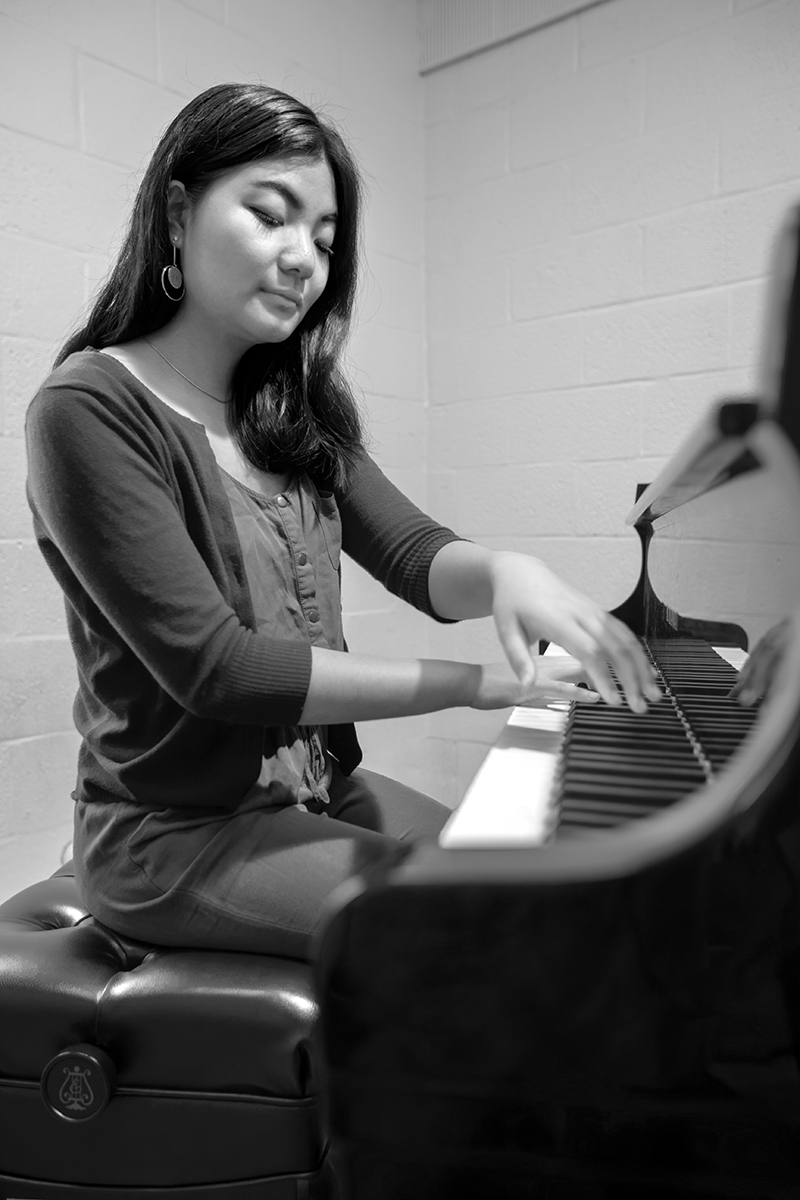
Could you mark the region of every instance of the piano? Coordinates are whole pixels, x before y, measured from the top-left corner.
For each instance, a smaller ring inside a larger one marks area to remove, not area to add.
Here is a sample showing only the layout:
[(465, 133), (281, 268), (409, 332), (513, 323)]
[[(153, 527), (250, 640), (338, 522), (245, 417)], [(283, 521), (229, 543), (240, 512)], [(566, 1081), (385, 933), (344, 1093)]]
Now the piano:
[(790, 1199), (800, 1197), (800, 316), (798, 215), (794, 213), (777, 245), (760, 395), (718, 402), (627, 514), (643, 545), (640, 577), (615, 612), (641, 638), (659, 673), (662, 698), (643, 715), (601, 704), (517, 709), (438, 842), (399, 848), (368, 867), (335, 896), (319, 948), (320, 1039), (335, 1152), (346, 1181), (345, 1197), (535, 1200)]

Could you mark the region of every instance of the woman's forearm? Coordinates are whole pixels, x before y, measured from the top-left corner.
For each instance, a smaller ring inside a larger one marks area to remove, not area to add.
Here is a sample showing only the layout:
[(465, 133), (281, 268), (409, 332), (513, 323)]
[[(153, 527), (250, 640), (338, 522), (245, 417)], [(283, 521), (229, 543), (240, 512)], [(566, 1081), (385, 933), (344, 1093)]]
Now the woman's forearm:
[(330, 724), (413, 715), (471, 704), (481, 683), (481, 667), (472, 664), (430, 659), (394, 659), (348, 654), (312, 646), (312, 671), (306, 699), (300, 720), (300, 724)]

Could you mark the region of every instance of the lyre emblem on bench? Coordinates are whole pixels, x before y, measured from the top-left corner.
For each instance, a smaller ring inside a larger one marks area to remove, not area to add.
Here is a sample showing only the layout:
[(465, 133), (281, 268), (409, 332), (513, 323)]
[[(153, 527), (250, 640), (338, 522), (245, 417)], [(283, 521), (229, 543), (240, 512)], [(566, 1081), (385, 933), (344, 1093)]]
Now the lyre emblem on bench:
[(86, 1067), (82, 1069), (76, 1065), (71, 1068), (64, 1067), (65, 1078), (59, 1092), (59, 1101), (65, 1109), (79, 1112), (90, 1108), (94, 1102), (95, 1097), (89, 1081), (90, 1068)]

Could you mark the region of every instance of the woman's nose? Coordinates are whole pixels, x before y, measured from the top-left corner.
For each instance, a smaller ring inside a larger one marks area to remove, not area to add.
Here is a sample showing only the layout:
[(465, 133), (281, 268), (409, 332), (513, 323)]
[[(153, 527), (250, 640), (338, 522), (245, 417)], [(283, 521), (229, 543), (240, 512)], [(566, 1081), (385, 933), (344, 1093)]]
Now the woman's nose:
[(287, 241), (280, 256), (280, 267), (287, 272), (295, 273), (303, 277), (308, 277), (313, 273), (315, 260), (313, 242), (309, 235), (297, 230)]

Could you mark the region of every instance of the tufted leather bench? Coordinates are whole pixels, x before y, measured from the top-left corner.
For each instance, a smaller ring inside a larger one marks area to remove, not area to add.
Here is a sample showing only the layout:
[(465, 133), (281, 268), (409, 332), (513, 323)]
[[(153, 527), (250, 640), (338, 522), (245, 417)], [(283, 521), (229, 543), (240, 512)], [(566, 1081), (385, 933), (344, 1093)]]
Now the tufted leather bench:
[(317, 1014), (309, 967), (301, 962), (258, 955), (154, 947), (119, 937), (90, 916), (79, 899), (70, 863), (55, 875), (20, 892), (0, 906), (0, 1198), (73, 1196), (82, 1199), (145, 1195), (150, 1199), (212, 1195), (219, 1200), (293, 1200), (329, 1194), (318, 1173), (326, 1152), (311, 1042)]

